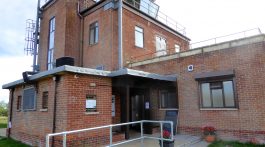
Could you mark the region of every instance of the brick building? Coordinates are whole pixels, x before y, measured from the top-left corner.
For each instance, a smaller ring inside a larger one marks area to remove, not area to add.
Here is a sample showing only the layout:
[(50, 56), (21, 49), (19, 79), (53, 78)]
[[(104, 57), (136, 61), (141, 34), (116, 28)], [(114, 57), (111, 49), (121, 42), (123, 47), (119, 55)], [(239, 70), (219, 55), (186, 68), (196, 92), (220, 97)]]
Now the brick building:
[[(189, 43), (190, 39), (186, 37), (183, 29), (172, 25), (168, 20), (164, 22), (159, 16), (159, 7), (153, 1), (145, 0), (125, 0), (121, 1), (109, 0), (74, 0), (70, 1), (60, 0), (50, 0), (41, 7), (41, 15), (38, 58), (39, 71), (31, 76), (3, 85), (3, 89), (10, 89), (9, 121), (8, 136), (31, 145), (40, 146), (45, 146), (45, 136), (49, 133), (59, 132), (146, 119), (153, 120), (164, 120), (166, 110), (174, 110), (179, 112), (177, 128), (178, 133), (200, 135), (200, 128), (205, 125), (211, 125), (217, 128), (218, 137), (225, 139), (234, 139), (246, 141), (253, 139), (265, 139), (265, 111), (263, 107), (265, 103), (265, 65), (265, 35), (263, 34), (194, 49), (190, 49)], [(102, 132), (70, 136), (67, 143), (76, 146), (80, 144), (108, 144), (108, 129)], [(129, 138), (127, 128), (117, 128), (114, 140)], [(72, 66), (60, 64), (58, 59), (74, 59)], [(62, 138), (53, 138), (52, 144), (59, 146)], [(151, 133), (156, 126), (145, 126), (146, 133)], [(130, 128), (137, 130), (137, 125)]]

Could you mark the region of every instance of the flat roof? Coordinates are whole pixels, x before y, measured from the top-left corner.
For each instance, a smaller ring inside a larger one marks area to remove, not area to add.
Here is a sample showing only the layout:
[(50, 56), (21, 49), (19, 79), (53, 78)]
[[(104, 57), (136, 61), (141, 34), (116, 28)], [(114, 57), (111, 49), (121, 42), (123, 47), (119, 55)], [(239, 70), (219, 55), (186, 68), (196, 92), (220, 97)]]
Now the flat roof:
[[(56, 75), (63, 74), (66, 72), (81, 74), (92, 75), (97, 76), (108, 77), (113, 78), (111, 77), (116, 77), (125, 75), (129, 75), (139, 77), (147, 78), (157, 80), (167, 81), (171, 81), (173, 82), (177, 80), (177, 77), (173, 75), (163, 75), (135, 70), (126, 68), (115, 71), (106, 71), (80, 67), (64, 65), (65, 66), (58, 67), (51, 70), (41, 72), (31, 76), (29, 76), (29, 80), (34, 81), (34, 80), (38, 80), (42, 78), (51, 76)], [(9, 83), (5, 84), (1, 87), (4, 89), (9, 89), (16, 86), (17, 85), (23, 84), (25, 83), (23, 79), (22, 79)]]

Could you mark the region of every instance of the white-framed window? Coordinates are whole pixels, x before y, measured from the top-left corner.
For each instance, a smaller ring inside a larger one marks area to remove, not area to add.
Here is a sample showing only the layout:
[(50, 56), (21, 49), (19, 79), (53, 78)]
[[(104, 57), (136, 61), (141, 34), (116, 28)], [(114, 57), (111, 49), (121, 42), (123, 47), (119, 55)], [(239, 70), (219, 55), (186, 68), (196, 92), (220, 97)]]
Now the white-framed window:
[(141, 28), (137, 26), (135, 26), (135, 46), (142, 48), (144, 47), (144, 30)]
[(178, 107), (177, 101), (176, 92), (164, 90), (161, 90), (160, 93), (160, 108), (163, 109), (177, 109)]
[(48, 50), (47, 65), (47, 69), (49, 70), (54, 68), (54, 46), (55, 42), (54, 44), (55, 38), (55, 17), (54, 17), (50, 19), (49, 24), (49, 39)]
[(86, 112), (97, 112), (97, 99), (96, 95), (87, 95), (86, 98)]
[(202, 81), (199, 83), (200, 87), (201, 99), (201, 108), (235, 108), (237, 107), (236, 102), (234, 86), (234, 82), (232, 78), (230, 79), (223, 79), (211, 81)]
[(180, 46), (177, 44), (175, 44), (175, 52), (178, 53), (180, 52)]
[(35, 110), (36, 108), (36, 91), (34, 87), (28, 87), (30, 88), (26, 88), (23, 90), (23, 94), (22, 107), (23, 110)]
[(90, 24), (89, 31), (89, 44), (92, 45), (98, 43), (99, 39), (98, 41), (99, 37), (99, 27), (98, 22), (93, 22), (95, 23)]
[(156, 56), (162, 56), (167, 54), (166, 50), (167, 46), (166, 43), (166, 39), (159, 36), (156, 36)]

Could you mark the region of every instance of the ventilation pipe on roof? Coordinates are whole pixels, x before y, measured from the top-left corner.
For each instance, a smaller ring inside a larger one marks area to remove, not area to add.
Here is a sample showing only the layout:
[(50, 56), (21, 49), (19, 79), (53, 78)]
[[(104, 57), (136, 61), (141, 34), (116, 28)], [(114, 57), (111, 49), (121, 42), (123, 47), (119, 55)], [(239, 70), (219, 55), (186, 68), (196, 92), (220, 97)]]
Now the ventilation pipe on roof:
[(122, 15), (123, 11), (122, 9), (123, 5), (123, 0), (119, 0), (118, 16), (118, 39), (119, 37), (118, 42), (118, 61), (119, 69), (122, 69), (123, 67), (123, 41), (122, 43), (123, 37), (123, 28), (122, 26), (123, 22), (122, 17), (123, 19), (123, 13)]

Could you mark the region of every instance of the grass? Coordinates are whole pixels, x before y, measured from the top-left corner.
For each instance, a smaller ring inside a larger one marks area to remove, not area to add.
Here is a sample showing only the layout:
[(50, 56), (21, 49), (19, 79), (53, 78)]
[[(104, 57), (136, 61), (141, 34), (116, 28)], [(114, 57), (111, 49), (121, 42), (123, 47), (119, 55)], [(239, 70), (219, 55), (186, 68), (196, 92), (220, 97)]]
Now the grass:
[(7, 117), (1, 116), (0, 117), (0, 128), (7, 128)]
[(0, 147), (29, 147), (29, 146), (22, 143), (18, 141), (16, 141), (12, 139), (7, 138), (4, 138), (0, 139)]
[(250, 143), (242, 143), (235, 141), (216, 141), (214, 142), (207, 147), (265, 147), (265, 145), (257, 145)]

